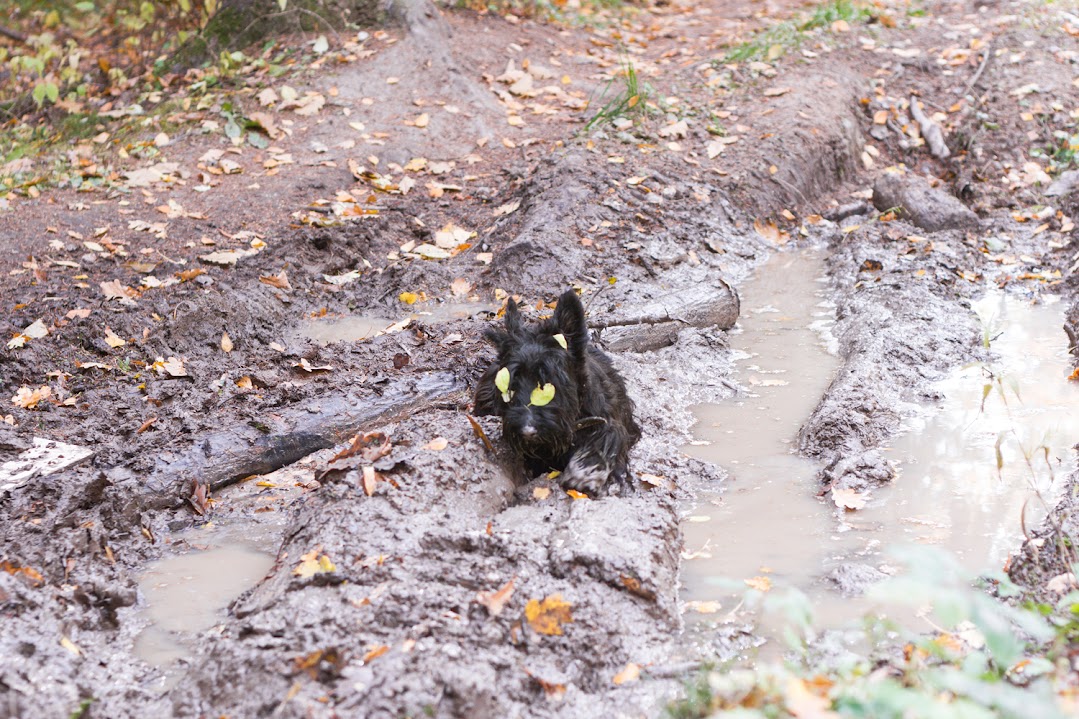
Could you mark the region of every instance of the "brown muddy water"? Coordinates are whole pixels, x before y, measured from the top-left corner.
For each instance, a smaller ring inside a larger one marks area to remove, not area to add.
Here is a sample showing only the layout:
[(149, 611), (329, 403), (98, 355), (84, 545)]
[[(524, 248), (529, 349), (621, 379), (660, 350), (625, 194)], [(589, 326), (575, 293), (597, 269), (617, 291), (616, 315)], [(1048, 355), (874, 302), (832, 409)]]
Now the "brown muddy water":
[[(822, 257), (812, 251), (775, 255), (741, 288), (743, 315), (731, 337), (738, 381), (746, 392), (726, 403), (696, 407), (695, 442), (684, 451), (723, 466), (732, 474), (728, 492), (702, 495), (685, 516), (684, 593), (690, 615), (706, 621), (757, 621), (761, 636), (776, 637), (784, 620), (777, 616), (756, 616), (744, 603), (748, 581), (760, 586), (764, 576), (774, 592), (793, 587), (808, 596), (818, 629), (856, 624), (866, 612), (885, 616), (916, 631), (930, 628), (911, 608), (862, 597), (844, 599), (824, 577), (839, 563), (858, 563), (893, 575), (889, 549), (914, 542), (942, 547), (973, 572), (998, 570), (1021, 538), (1024, 506), (1028, 528), (1038, 523), (1076, 461), (1071, 446), (1079, 435), (1079, 384), (1065, 380), (1070, 369), (1062, 325), (1063, 309), (1050, 298), (1039, 303), (991, 290), (972, 308), (980, 316), (996, 360), (957, 370), (934, 387), (944, 398), (938, 405), (904, 407), (904, 427), (885, 452), (898, 471), (895, 483), (867, 494), (865, 508), (848, 512), (817, 496), (816, 464), (793, 453), (794, 440), (839, 366), (829, 331), (833, 312), (825, 300)], [(999, 438), (1002, 460), (999, 472), (995, 453)]]
[(169, 549), (164, 557), (148, 565), (138, 578), (141, 599), (137, 619), (145, 627), (135, 640), (134, 653), (148, 663), (164, 669), (160, 689), (168, 689), (182, 676), (186, 661), (195, 654), (201, 637), (225, 622), (231, 603), (262, 580), (273, 566), (286, 525), (288, 505), (304, 491), (301, 484), (310, 481), (317, 463), (329, 455), (324, 451), (277, 471), (224, 489), (217, 496), (212, 521), (176, 532), (166, 539)]

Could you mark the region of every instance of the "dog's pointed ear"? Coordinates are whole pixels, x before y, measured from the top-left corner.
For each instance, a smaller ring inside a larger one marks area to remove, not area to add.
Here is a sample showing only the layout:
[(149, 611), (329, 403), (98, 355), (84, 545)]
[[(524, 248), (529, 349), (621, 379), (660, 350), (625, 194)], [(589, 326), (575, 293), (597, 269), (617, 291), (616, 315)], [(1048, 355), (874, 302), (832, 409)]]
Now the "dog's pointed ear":
[(573, 290), (569, 290), (560, 295), (553, 317), (554, 322), (565, 338), (567, 343), (567, 348), (576, 358), (583, 358), (588, 341), (588, 334), (583, 307), (577, 294)]
[(504, 315), (505, 323), (507, 330), (511, 335), (516, 334), (521, 330), (521, 320), (516, 301), (511, 296), (507, 301), (506, 309)]

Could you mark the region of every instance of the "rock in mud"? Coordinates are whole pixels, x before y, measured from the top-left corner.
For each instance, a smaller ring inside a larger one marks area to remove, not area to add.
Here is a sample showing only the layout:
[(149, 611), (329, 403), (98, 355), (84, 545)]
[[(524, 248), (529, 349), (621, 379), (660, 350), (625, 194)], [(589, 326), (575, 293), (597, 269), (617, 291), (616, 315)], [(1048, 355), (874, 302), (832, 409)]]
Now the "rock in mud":
[(888, 575), (872, 566), (858, 563), (844, 563), (833, 568), (825, 578), (833, 584), (844, 597), (863, 596), (870, 586), (888, 577)]
[(911, 174), (885, 173), (873, 186), (873, 205), (882, 212), (894, 208), (901, 208), (899, 215), (907, 219), (917, 226), (929, 232), (976, 227), (979, 221), (977, 215), (954, 197), (932, 187), (921, 177)]

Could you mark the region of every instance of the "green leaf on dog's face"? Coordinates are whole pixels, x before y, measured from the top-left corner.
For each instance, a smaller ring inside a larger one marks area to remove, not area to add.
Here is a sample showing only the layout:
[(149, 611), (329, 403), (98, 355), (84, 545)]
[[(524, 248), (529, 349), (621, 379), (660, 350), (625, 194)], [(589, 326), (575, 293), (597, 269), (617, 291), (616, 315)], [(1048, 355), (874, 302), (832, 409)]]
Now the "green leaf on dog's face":
[(568, 349), (568, 345), (565, 336), (561, 333), (553, 335), (553, 339), (564, 349)]
[(500, 392), (504, 401), (508, 404), (511, 398), (509, 390), (510, 374), (508, 368), (503, 367), (496, 373), (495, 380), (496, 387)]
[(534, 406), (544, 406), (550, 403), (553, 399), (555, 395), (555, 388), (553, 384), (547, 383), (541, 387), (537, 386), (532, 392), (530, 396), (530, 404)]

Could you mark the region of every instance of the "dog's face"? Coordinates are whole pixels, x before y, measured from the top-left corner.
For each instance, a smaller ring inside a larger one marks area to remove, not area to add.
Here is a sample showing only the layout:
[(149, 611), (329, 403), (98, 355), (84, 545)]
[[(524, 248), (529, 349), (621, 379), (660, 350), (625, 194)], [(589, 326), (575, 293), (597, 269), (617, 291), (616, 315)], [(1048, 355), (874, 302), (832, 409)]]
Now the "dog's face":
[(531, 326), (524, 325), (515, 302), (511, 298), (506, 308), (504, 329), (489, 329), (485, 335), (498, 349), (498, 361), (484, 374), (476, 395), (477, 412), (503, 416), (503, 435), (517, 453), (526, 457), (554, 460), (572, 448), (580, 408), (579, 385), (582, 377), (587, 338), (583, 309), (576, 294), (570, 291), (562, 295), (552, 318)]

